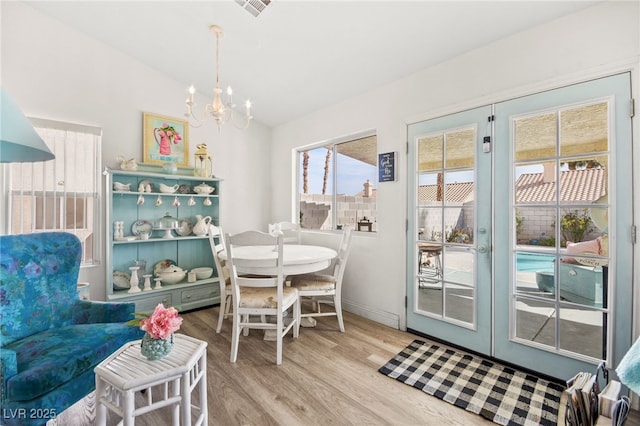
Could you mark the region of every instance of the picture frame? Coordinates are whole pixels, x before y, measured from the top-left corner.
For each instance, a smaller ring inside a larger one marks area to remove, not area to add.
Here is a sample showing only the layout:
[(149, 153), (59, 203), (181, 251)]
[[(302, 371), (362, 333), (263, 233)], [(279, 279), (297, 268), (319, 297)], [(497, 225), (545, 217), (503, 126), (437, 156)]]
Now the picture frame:
[(397, 172), (396, 162), (397, 156), (397, 152), (390, 152), (378, 154), (378, 182), (392, 182), (396, 180)]
[(149, 164), (163, 164), (169, 162), (177, 163), (175, 165), (185, 167), (189, 166), (189, 126), (187, 121), (162, 115), (147, 112), (143, 112), (143, 162)]

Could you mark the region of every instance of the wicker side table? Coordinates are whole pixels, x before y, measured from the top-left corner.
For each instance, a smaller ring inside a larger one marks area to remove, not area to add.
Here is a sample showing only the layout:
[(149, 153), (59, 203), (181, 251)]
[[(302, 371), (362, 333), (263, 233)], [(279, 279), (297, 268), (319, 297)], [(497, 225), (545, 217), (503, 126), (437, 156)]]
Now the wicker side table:
[[(94, 368), (96, 383), (97, 425), (106, 425), (107, 408), (122, 417), (122, 425), (127, 426), (135, 424), (135, 417), (163, 407), (172, 406), (172, 424), (191, 426), (192, 392), (199, 385), (199, 406), (193, 405), (200, 412), (194, 426), (206, 426), (208, 417), (207, 408), (206, 367), (206, 342), (181, 334), (175, 334), (174, 339), (174, 346), (170, 354), (161, 359), (150, 361), (140, 354), (140, 340), (127, 343)], [(135, 400), (135, 392), (146, 390), (144, 406), (136, 407)], [(160, 388), (161, 398), (154, 401), (153, 388)]]

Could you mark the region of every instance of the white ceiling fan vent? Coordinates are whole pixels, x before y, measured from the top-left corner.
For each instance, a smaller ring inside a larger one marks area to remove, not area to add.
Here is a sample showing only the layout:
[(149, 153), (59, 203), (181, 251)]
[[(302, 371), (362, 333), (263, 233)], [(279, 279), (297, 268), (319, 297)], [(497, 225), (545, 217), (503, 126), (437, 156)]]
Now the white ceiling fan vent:
[(235, 0), (237, 4), (239, 4), (242, 8), (246, 10), (256, 18), (271, 2), (271, 0)]

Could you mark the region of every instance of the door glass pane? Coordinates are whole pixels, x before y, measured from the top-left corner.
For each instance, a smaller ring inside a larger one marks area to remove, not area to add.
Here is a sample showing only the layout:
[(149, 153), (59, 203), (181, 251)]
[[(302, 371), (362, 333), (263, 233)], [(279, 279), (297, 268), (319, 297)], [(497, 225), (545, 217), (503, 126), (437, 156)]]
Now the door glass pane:
[(442, 289), (443, 283), (435, 277), (426, 275), (419, 277), (416, 302), (417, 300), (417, 311), (433, 314), (437, 316), (442, 316), (443, 310), (443, 297)]
[(560, 309), (560, 348), (573, 352), (583, 354), (598, 359), (605, 359), (604, 332), (606, 328), (606, 314), (600, 311), (572, 306), (568, 306), (562, 305)]
[(529, 341), (555, 347), (555, 340), (556, 336), (555, 325), (556, 309), (554, 303), (530, 298), (518, 297), (515, 304), (515, 323), (516, 337)]
[(556, 199), (557, 174), (555, 161), (547, 161), (543, 162), (533, 161), (535, 162), (520, 163), (515, 165), (515, 201), (519, 204), (532, 204), (553, 203)]
[(422, 138), (418, 140), (418, 171), (429, 171), (442, 169), (443, 165), (443, 149), (444, 135), (438, 135)]
[(445, 162), (445, 167), (449, 168), (472, 167), (475, 163), (474, 159), (475, 129), (467, 129), (461, 131), (453, 132), (445, 134), (446, 139)]
[(444, 278), (446, 281), (464, 284), (468, 286), (473, 286), (475, 282), (474, 275), (475, 252), (463, 247), (452, 247), (448, 246), (445, 247), (443, 263), (444, 267)]
[(557, 118), (555, 113), (551, 113), (516, 119), (514, 125), (515, 157), (515, 161), (520, 161), (544, 158), (551, 158), (556, 155), (557, 129)]
[(456, 205), (454, 206), (472, 205), (474, 201), (474, 177), (473, 170), (462, 170), (464, 171), (446, 172), (444, 178), (444, 183), (443, 187), (444, 193), (443, 197), (444, 204), (449, 206)]
[(474, 323), (474, 288), (458, 284), (448, 283), (447, 282), (445, 292), (445, 304), (446, 308), (445, 316), (448, 318), (468, 323)]
[(449, 243), (468, 244), (473, 244), (473, 218), (474, 214), (473, 209), (473, 204), (469, 205), (465, 205), (458, 207), (444, 209), (445, 231), (445, 241)]
[(515, 215), (514, 219), (515, 223), (516, 239), (516, 244), (524, 245), (536, 246), (544, 251), (543, 247), (554, 248), (556, 245), (556, 239), (557, 209), (553, 206), (541, 206), (539, 207), (526, 207), (518, 206), (514, 211)]
[(602, 266), (594, 266), (599, 263), (602, 264), (607, 262), (605, 258), (591, 257), (580, 257), (564, 256), (559, 265), (558, 277), (560, 292), (560, 296), (562, 300), (591, 307), (603, 307), (605, 295), (605, 290), (608, 285), (606, 273), (607, 268)]
[(560, 201), (567, 204), (572, 204), (585, 203), (590, 204), (607, 194), (608, 169), (605, 165), (607, 162), (607, 156), (587, 156), (585, 157), (575, 157), (563, 158), (560, 163), (561, 168), (560, 179)]
[(591, 105), (565, 110), (560, 112), (560, 155), (575, 155), (598, 152), (608, 152), (608, 104), (604, 102)]
[(516, 253), (516, 294), (535, 296), (555, 300), (555, 272), (556, 256), (552, 255), (520, 251)]
[(443, 235), (442, 232), (442, 209), (438, 208), (428, 208), (422, 207), (418, 209), (418, 230), (419, 234), (418, 236), (419, 240), (424, 241), (442, 242)]

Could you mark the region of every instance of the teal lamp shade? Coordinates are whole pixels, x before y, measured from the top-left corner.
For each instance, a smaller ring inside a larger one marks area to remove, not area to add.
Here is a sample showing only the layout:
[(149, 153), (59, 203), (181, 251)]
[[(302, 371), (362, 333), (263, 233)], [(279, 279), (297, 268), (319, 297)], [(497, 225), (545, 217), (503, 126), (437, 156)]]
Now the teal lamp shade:
[(34, 128), (18, 107), (10, 96), (2, 89), (0, 89), (0, 163), (29, 162), (47, 161), (55, 158), (54, 154), (50, 151), (43, 139), (38, 135)]
[(620, 381), (630, 389), (637, 394), (640, 394), (640, 337), (631, 347), (620, 362), (616, 369), (616, 373), (619, 375)]

